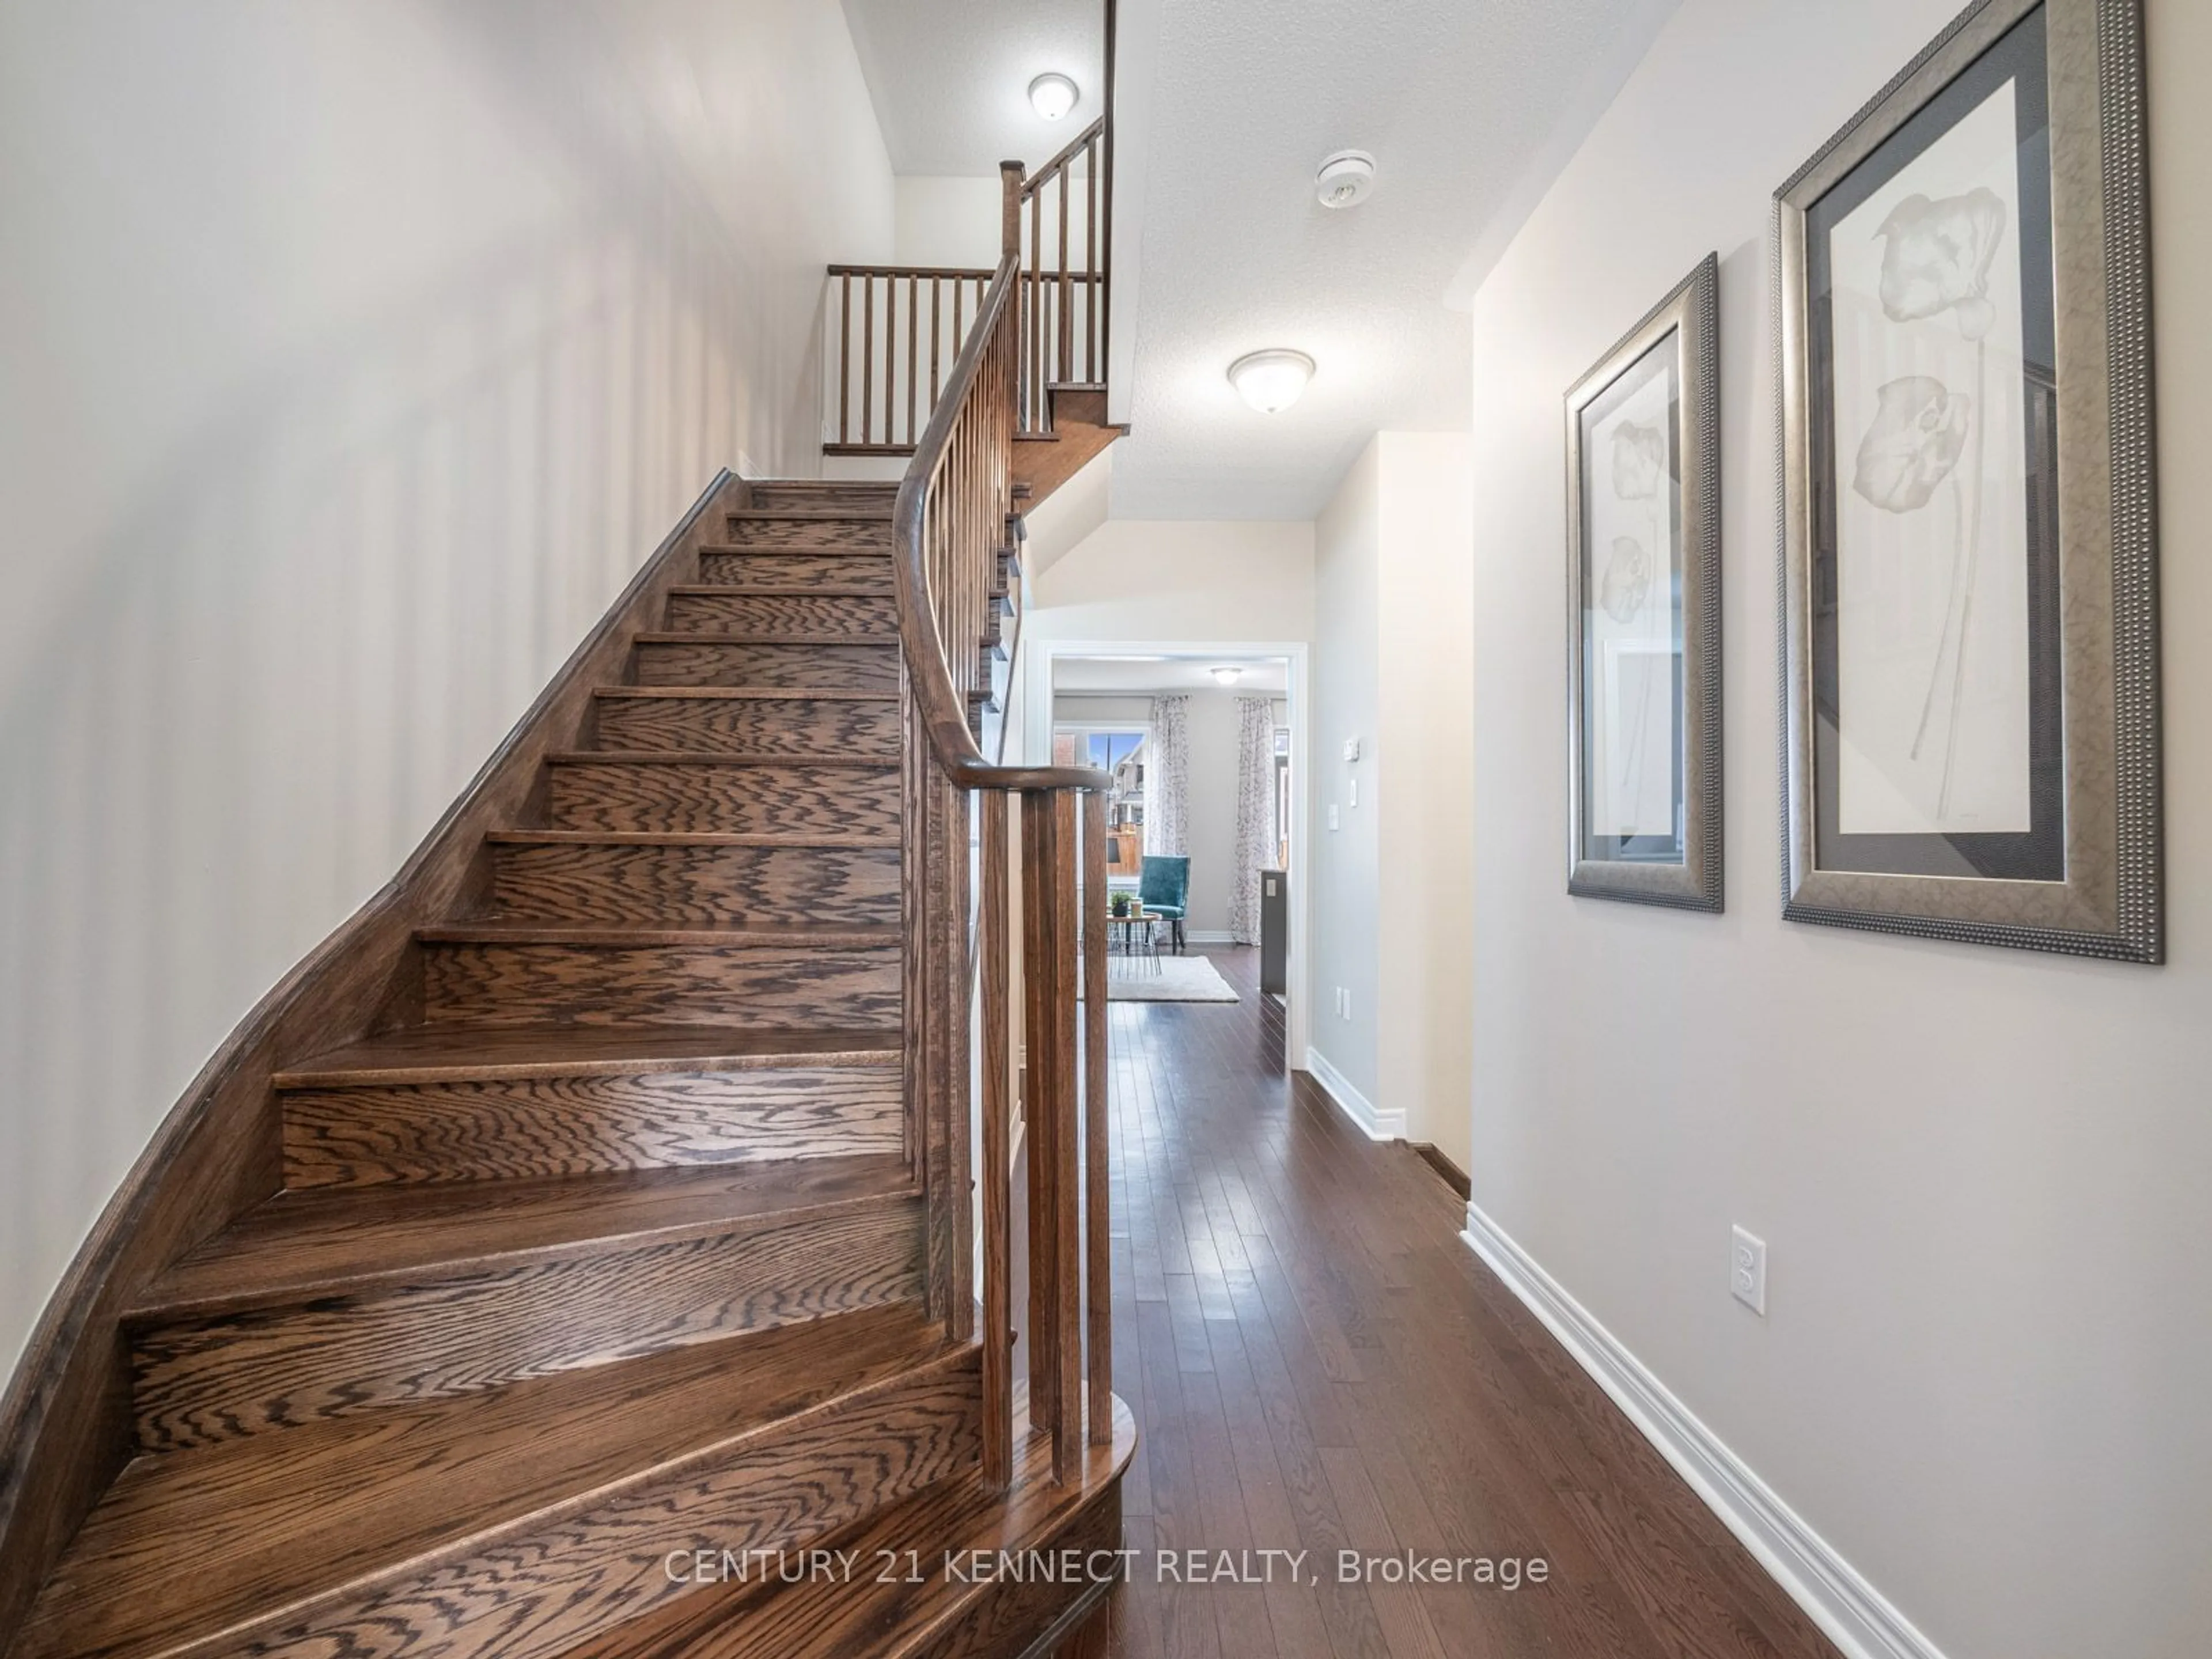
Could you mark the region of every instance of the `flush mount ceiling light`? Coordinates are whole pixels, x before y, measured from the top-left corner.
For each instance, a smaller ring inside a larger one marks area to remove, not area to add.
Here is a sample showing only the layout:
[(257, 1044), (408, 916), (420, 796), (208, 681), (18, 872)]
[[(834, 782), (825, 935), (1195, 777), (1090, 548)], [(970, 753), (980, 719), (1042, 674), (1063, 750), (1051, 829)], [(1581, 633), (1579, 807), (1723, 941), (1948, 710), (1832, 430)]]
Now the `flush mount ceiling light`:
[(1373, 187), (1376, 170), (1372, 156), (1363, 151), (1350, 149), (1325, 157), (1317, 171), (1315, 182), (1317, 197), (1322, 205), (1334, 210), (1354, 206), (1365, 198)]
[(1244, 670), (1239, 665), (1222, 665), (1212, 668), (1209, 672), (1215, 681), (1224, 688), (1232, 686), (1242, 678)]
[(1250, 407), (1263, 413), (1277, 412), (1297, 400), (1316, 370), (1314, 360), (1302, 352), (1284, 349), (1272, 349), (1252, 352), (1235, 361), (1228, 368), (1228, 378)]
[(1075, 107), (1079, 99), (1079, 91), (1075, 82), (1067, 76), (1055, 72), (1048, 72), (1035, 78), (1028, 86), (1028, 97), (1036, 112), (1045, 120), (1055, 121), (1064, 118)]

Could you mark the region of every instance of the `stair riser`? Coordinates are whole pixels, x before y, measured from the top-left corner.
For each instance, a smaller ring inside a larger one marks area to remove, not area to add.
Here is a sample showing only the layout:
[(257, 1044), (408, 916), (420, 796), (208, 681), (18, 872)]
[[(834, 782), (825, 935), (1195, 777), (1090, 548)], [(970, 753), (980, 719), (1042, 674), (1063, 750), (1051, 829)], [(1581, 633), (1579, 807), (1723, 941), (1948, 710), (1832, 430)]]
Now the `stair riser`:
[(866, 635), (896, 641), (898, 626), (895, 599), (889, 595), (823, 597), (693, 592), (670, 595), (665, 631), (737, 632), (781, 635)]
[(899, 856), (896, 851), (585, 844), (494, 845), (494, 904), (505, 919), (599, 922), (684, 923), (735, 927), (790, 924), (892, 926), (900, 921)]
[(167, 1452), (349, 1416), (404, 1402), (458, 1396), (521, 1380), (919, 1296), (923, 1229), (919, 1200), (902, 1200), (714, 1236), (465, 1268), (442, 1280), (433, 1269), (409, 1285), (137, 1333), (132, 1340), (134, 1398), (142, 1449)]
[(808, 512), (850, 508), (870, 514), (888, 513), (895, 501), (897, 485), (886, 483), (789, 481), (778, 483), (754, 482), (750, 486), (750, 505), (759, 509)]
[(741, 948), (702, 945), (605, 948), (589, 945), (464, 943), (424, 945), (426, 1012), (430, 1020), (468, 1020), (490, 1024), (712, 1024), (744, 1030), (896, 1029), (900, 1015), (900, 963), (897, 947)]
[[(345, 1655), (377, 1659), (549, 1659), (591, 1652), (592, 1638), (612, 1635), (620, 1624), (696, 1593), (696, 1585), (671, 1577), (665, 1565), (673, 1555), (792, 1552), (832, 1541), (832, 1534), (972, 1466), (981, 1454), (981, 1370), (972, 1359), (955, 1368), (935, 1367), (750, 1439), (726, 1452), (690, 1460), (670, 1474), (567, 1517), (510, 1533), (469, 1558), (441, 1564), (371, 1595), (265, 1626), (223, 1655)], [(880, 1561), (856, 1564), (855, 1571), (877, 1572)]]
[(727, 521), (726, 544), (739, 547), (833, 546), (889, 550), (891, 544), (891, 524), (888, 517), (822, 518), (752, 518), (732, 515)]
[(812, 554), (757, 550), (738, 553), (708, 551), (701, 555), (700, 580), (702, 583), (834, 588), (867, 587), (889, 594), (895, 588), (892, 565), (888, 554)]
[(295, 1189), (540, 1177), (639, 1169), (894, 1153), (902, 1146), (901, 1073), (896, 1066), (868, 1066), (487, 1079), (296, 1091), (282, 1097), (286, 1185)]
[(649, 686), (707, 686), (896, 690), (899, 683), (899, 651), (895, 642), (862, 646), (732, 644), (685, 641), (681, 643), (647, 642), (637, 646), (635, 683)]
[(796, 696), (765, 698), (622, 697), (599, 699), (595, 714), (599, 748), (649, 752), (726, 752), (757, 755), (895, 757), (899, 751), (900, 728), (896, 704), (890, 700), (823, 701)]
[(563, 764), (550, 770), (549, 820), (554, 828), (624, 832), (767, 834), (825, 833), (896, 836), (902, 821), (896, 771), (826, 767), (741, 767), (704, 764)]

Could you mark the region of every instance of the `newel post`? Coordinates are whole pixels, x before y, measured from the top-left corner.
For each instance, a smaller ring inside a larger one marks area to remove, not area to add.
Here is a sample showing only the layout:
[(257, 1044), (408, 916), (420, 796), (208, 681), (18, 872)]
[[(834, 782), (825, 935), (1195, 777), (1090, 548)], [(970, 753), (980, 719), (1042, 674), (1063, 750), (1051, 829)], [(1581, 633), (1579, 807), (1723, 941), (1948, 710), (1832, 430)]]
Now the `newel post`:
[(1025, 173), (1024, 164), (1018, 161), (1003, 161), (1000, 165), (1002, 188), (1002, 240), (1001, 257), (1018, 257), (1021, 246), (1020, 215)]

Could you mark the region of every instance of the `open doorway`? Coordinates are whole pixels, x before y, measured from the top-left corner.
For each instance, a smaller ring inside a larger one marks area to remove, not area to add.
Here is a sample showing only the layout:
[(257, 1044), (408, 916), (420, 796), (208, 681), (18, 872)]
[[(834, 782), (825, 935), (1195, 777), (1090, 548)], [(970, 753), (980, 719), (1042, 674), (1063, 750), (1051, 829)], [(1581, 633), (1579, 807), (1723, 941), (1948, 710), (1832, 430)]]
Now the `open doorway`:
[[(1297, 873), (1304, 800), (1300, 707), (1304, 665), (1303, 647), (1133, 647), (1054, 641), (1039, 646), (1031, 690), (1050, 699), (1049, 756), (1055, 763), (1091, 764), (1109, 772), (1108, 890), (1114, 917), (1109, 993), (1116, 1000), (1197, 1002), (1261, 998), (1264, 1029), (1277, 1057), (1300, 1051), (1290, 1042), (1301, 1010), (1303, 915)], [(1041, 732), (1030, 739), (1034, 758), (1044, 759)]]

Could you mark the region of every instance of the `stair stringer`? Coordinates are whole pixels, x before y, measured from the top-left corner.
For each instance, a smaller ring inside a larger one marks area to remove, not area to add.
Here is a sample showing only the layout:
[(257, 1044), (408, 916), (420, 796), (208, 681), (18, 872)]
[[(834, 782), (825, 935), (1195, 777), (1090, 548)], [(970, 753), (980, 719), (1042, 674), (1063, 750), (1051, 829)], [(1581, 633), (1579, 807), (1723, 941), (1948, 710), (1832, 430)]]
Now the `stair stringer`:
[(746, 486), (726, 468), (713, 480), (388, 884), (271, 988), (237, 1025), (167, 1114), (100, 1215), (47, 1304), (0, 1401), (0, 1652), (11, 1644), (48, 1573), (88, 1511), (132, 1453), (131, 1377), (121, 1318), (167, 1265), (282, 1188), (281, 1129), (270, 1075), (287, 1063), (404, 1022), (422, 995), (416, 933), (462, 911), (489, 880), (486, 833), (520, 821), (542, 783), (547, 755), (580, 745), (598, 685), (623, 680), (634, 635), (652, 627), (672, 587), (697, 580), (701, 545), (712, 540), (726, 511), (747, 505)]

